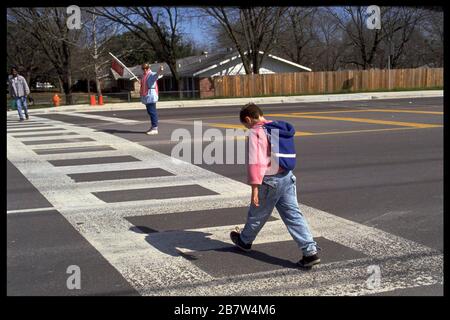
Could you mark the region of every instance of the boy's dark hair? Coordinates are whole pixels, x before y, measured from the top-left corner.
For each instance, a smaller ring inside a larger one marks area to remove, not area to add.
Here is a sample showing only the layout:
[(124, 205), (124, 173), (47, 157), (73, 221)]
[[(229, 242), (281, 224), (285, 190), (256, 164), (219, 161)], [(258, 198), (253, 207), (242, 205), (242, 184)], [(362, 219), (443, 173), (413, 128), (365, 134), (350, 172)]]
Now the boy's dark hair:
[(263, 116), (263, 112), (262, 111), (256, 104), (252, 103), (247, 103), (249, 104), (244, 105), (241, 110), (240, 113), (240, 119), (241, 123), (244, 123), (245, 121), (245, 117), (249, 117), (252, 119), (257, 119), (261, 116)]

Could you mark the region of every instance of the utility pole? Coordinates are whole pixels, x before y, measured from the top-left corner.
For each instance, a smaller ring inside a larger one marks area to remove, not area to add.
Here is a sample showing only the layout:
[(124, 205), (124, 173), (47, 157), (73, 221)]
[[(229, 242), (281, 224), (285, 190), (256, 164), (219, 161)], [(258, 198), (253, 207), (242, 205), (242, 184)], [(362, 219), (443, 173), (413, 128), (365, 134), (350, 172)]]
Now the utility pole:
[(99, 80), (99, 76), (98, 55), (97, 37), (96, 30), (96, 23), (97, 17), (95, 13), (95, 7), (93, 10), (92, 17), (92, 21), (93, 25), (92, 27), (93, 45), (94, 53), (93, 51), (94, 67), (95, 81), (96, 83), (97, 95), (100, 96), (102, 95), (101, 88), (101, 84)]
[(391, 59), (392, 43), (392, 39), (390, 36), (388, 39), (389, 43), (388, 58), (388, 89), (391, 90)]

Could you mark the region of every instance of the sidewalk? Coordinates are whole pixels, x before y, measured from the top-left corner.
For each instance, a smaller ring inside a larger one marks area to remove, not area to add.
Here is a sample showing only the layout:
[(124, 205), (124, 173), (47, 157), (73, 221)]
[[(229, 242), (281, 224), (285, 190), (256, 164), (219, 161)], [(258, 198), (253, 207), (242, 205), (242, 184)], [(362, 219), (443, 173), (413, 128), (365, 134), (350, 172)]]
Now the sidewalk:
[[(299, 103), (322, 102), (347, 101), (383, 99), (420, 98), (429, 97), (443, 97), (444, 93), (443, 90), (425, 90), (422, 91), (377, 92), (362, 93), (346, 94), (331, 94), (317, 95), (295, 96), (259, 97), (255, 97), (220, 99), (189, 100), (179, 101), (166, 101), (157, 103), (157, 109), (183, 108), (204, 107), (243, 105), (250, 102), (258, 104)], [(32, 110), (37, 113), (64, 112), (89, 112), (106, 111), (129, 110), (139, 110), (144, 107), (142, 103), (138, 102), (130, 103), (113, 103), (100, 106), (91, 106), (87, 104), (79, 105), (72, 105), (49, 108), (38, 109)], [(8, 113), (17, 113), (17, 111), (8, 111)]]

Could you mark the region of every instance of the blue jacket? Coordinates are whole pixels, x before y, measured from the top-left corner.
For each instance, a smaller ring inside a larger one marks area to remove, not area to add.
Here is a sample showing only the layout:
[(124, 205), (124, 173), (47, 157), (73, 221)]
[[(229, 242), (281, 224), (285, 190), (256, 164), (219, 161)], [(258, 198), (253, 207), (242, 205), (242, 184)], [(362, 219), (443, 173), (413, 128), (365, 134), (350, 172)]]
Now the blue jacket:
[(141, 102), (144, 104), (156, 103), (158, 101), (159, 97), (156, 91), (156, 82), (159, 77), (157, 72), (151, 72), (147, 79), (147, 85), (149, 89), (147, 95), (141, 97)]
[(284, 121), (274, 121), (265, 124), (263, 126), (268, 137), (271, 148), (271, 152), (274, 159), (278, 160), (278, 165), (286, 170), (294, 170), (296, 163), (296, 155), (294, 139), (295, 133), (295, 129), (292, 124)]

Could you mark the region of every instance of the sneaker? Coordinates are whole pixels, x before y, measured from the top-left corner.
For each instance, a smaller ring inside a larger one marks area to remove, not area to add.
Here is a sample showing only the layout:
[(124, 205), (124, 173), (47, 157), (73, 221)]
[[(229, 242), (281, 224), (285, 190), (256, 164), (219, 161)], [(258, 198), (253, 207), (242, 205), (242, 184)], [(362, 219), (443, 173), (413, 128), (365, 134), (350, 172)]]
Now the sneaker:
[(24, 122), (24, 120), (25, 119), (21, 118), (20, 117), (19, 122)]
[(320, 259), (318, 255), (316, 254), (309, 256), (303, 256), (301, 260), (297, 262), (297, 265), (302, 268), (310, 268), (315, 265), (320, 263)]
[(26, 120), (29, 120), (29, 115), (28, 114), (24, 115), (26, 116)]
[(244, 251), (249, 252), (251, 249), (252, 244), (246, 244), (241, 240), (240, 236), (240, 232), (236, 231), (232, 231), (230, 234), (230, 237), (233, 243), (239, 248)]
[(147, 135), (154, 135), (158, 134), (158, 130), (157, 128), (153, 128), (146, 132)]

